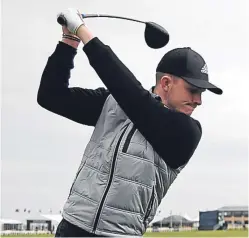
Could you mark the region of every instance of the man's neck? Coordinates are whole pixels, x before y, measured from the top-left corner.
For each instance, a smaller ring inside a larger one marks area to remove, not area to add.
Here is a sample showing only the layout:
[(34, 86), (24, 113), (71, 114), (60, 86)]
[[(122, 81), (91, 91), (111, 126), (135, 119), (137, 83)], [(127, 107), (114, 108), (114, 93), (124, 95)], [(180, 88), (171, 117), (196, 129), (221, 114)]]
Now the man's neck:
[(164, 107), (170, 108), (167, 104), (166, 98), (165, 97), (161, 91), (157, 86), (156, 86), (152, 88), (152, 92), (157, 95), (160, 96), (162, 103), (166, 106)]
[(156, 94), (160, 96), (158, 91), (159, 91), (157, 87), (155, 86), (153, 88), (152, 86), (152, 91), (155, 95)]

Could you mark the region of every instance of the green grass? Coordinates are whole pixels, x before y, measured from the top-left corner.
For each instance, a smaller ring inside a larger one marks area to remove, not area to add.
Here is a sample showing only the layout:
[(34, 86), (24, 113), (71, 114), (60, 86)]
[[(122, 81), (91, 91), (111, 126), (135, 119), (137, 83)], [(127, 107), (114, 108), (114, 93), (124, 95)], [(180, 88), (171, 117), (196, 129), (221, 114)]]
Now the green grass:
[[(248, 237), (248, 230), (230, 230), (226, 231), (191, 231), (171, 232), (148, 232), (143, 236), (146, 237)], [(54, 235), (46, 234), (41, 234), (35, 235), (37, 234), (32, 234), (26, 235), (21, 234), (17, 235), (5, 235), (2, 237), (9, 237), (7, 238), (16, 237), (54, 237)]]
[(10, 238), (15, 237), (54, 237), (54, 235), (48, 234), (11, 234), (9, 235), (1, 235), (1, 237), (6, 237)]
[(144, 235), (144, 237), (248, 237), (248, 230), (230, 230), (226, 231), (189, 231), (171, 232), (157, 232), (149, 233), (149, 232)]

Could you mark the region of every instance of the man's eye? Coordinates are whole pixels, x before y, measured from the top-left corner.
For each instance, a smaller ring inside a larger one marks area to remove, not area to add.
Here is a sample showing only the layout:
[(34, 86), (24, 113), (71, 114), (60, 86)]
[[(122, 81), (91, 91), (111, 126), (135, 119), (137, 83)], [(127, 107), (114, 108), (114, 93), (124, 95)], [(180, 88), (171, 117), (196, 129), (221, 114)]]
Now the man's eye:
[(195, 94), (199, 92), (198, 91), (197, 89), (189, 89), (189, 91), (191, 94)]
[(194, 88), (190, 88), (189, 91), (191, 94), (198, 94), (203, 92), (203, 91), (197, 88), (196, 89)]

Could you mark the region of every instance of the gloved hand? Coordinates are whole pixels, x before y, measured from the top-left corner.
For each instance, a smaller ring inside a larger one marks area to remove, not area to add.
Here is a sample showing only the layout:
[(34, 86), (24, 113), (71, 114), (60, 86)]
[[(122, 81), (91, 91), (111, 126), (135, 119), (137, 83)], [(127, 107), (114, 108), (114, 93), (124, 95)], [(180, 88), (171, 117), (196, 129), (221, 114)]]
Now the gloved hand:
[(66, 25), (65, 25), (70, 32), (75, 35), (77, 35), (77, 31), (78, 29), (81, 25), (85, 25), (84, 21), (82, 17), (82, 16), (78, 10), (72, 8), (68, 8), (68, 9), (58, 14), (57, 17), (59, 17), (59, 16), (64, 18), (66, 22)]

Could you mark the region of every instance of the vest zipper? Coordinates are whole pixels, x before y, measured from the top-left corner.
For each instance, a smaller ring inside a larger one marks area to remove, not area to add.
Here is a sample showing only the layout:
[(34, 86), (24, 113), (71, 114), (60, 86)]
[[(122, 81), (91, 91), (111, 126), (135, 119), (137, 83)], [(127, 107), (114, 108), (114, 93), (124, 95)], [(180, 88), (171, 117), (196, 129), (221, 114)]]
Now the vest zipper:
[(136, 130), (136, 128), (134, 124), (133, 126), (127, 137), (126, 142), (125, 140), (124, 146), (122, 152), (126, 153), (128, 150), (129, 145), (131, 141), (131, 139), (134, 134)]
[(112, 182), (115, 166), (116, 159), (119, 147), (122, 139), (128, 127), (128, 124), (126, 127), (119, 138), (119, 139), (116, 146), (114, 153), (112, 164), (110, 176), (107, 186), (102, 199), (99, 206), (95, 220), (93, 228), (93, 232), (95, 233), (97, 226), (98, 222), (101, 212), (103, 205), (109, 190)]

